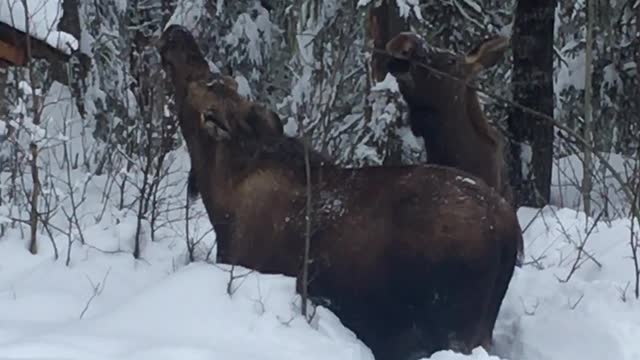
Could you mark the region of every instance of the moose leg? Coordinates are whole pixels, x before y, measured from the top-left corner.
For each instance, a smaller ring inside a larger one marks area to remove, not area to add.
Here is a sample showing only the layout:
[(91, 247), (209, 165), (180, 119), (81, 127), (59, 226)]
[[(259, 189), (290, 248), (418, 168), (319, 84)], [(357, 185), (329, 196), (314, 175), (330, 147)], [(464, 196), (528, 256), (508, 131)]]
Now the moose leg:
[(491, 319), (493, 309), (490, 304), (497, 299), (494, 288), (498, 270), (503, 270), (497, 265), (500, 258), (487, 259), (485, 266), (473, 266), (463, 263), (450, 264), (434, 277), (438, 280), (433, 293), (436, 297), (426, 308), (430, 312), (425, 314), (421, 317), (428, 320), (422, 326), (433, 329), (432, 336), (436, 347), (435, 351), (443, 349), (450, 349), (461, 353), (468, 354), (476, 347), (486, 340), (487, 321)]
[(501, 263), (501, 267), (496, 280), (493, 291), (493, 297), (489, 305), (489, 307), (485, 321), (485, 333), (482, 345), (488, 352), (492, 346), (492, 339), (493, 331), (502, 303), (507, 291), (517, 263), (519, 259), (513, 254), (513, 250), (505, 249), (502, 255)]
[(221, 263), (234, 264), (236, 260), (233, 258), (229, 248), (231, 244), (232, 228), (231, 229), (232, 224), (225, 222), (214, 223), (214, 230), (216, 234), (216, 262)]
[(188, 176), (187, 185), (187, 194), (190, 200), (195, 200), (199, 194), (199, 190), (197, 186), (197, 182), (196, 180), (195, 173), (192, 166), (189, 172)]
[[(383, 346), (385, 342), (386, 335), (394, 324), (386, 320), (394, 318), (387, 315), (393, 312), (393, 306), (387, 303), (381, 303), (381, 297), (374, 294), (345, 294), (344, 290), (340, 291), (334, 288), (330, 282), (326, 282), (322, 275), (314, 271), (319, 271), (315, 269), (310, 271), (311, 280), (308, 285), (308, 294), (314, 305), (326, 307), (338, 317), (343, 325), (354, 333), (359, 340), (372, 351), (376, 360), (397, 360), (393, 357), (389, 357)], [(301, 272), (297, 276), (296, 288), (297, 294), (302, 294)]]
[(389, 320), (394, 312), (393, 306), (379, 306), (381, 305), (376, 298), (367, 296), (366, 298), (357, 299), (348, 299), (337, 297), (335, 302), (328, 307), (340, 320), (345, 326), (352, 331), (362, 343), (370, 349), (374, 356), (375, 360), (407, 360), (394, 356), (398, 353), (394, 349), (389, 347), (390, 341), (389, 342), (390, 333), (395, 335), (397, 328), (395, 322)]
[(428, 330), (414, 323), (404, 315), (406, 327), (382, 328), (388, 335), (378, 341), (380, 345), (376, 348), (374, 353), (376, 360), (379, 358), (383, 360), (394, 360), (398, 359), (407, 360), (418, 360), (431, 356), (437, 349)]

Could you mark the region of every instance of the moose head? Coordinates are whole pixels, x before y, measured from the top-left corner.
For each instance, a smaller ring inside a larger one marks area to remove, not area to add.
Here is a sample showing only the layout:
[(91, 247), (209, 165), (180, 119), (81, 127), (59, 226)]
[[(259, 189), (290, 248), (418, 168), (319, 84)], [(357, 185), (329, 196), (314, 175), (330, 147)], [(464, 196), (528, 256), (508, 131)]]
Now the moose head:
[(443, 104), (455, 103), (457, 98), (463, 99), (468, 90), (466, 84), (484, 70), (497, 64), (502, 58), (509, 45), (508, 37), (496, 36), (492, 37), (480, 43), (466, 54), (458, 54), (446, 49), (438, 48), (429, 44), (420, 36), (411, 32), (404, 32), (397, 35), (388, 42), (385, 47), (387, 52), (392, 58), (388, 64), (388, 71), (397, 78), (401, 86), (414, 96), (408, 96), (407, 101), (419, 106), (437, 108)]

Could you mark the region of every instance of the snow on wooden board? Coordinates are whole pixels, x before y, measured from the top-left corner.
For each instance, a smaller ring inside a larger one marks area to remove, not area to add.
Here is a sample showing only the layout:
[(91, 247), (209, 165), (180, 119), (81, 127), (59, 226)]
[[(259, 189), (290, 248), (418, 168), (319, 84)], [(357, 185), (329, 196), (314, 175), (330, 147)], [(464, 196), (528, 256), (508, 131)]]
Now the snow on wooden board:
[(77, 50), (78, 46), (78, 40), (68, 33), (57, 30), (57, 26), (63, 14), (60, 0), (26, 0), (27, 8), (26, 12), (22, 0), (0, 0), (0, 22), (7, 24), (14, 28), (23, 32), (27, 31), (26, 13), (28, 13), (29, 34), (34, 37), (47, 43), (65, 53), (70, 54), (72, 50)]

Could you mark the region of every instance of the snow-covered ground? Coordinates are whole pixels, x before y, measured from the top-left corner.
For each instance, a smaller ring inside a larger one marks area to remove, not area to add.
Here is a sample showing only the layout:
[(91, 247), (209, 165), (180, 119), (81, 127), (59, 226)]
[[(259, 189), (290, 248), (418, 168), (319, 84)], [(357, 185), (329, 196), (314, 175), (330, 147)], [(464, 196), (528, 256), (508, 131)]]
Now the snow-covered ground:
[[(232, 297), (226, 294), (231, 269), (202, 263), (176, 267), (167, 242), (159, 244), (145, 254), (145, 260), (136, 262), (127, 254), (101, 254), (95, 251), (69, 268), (44, 256), (30, 256), (17, 241), (4, 240), (0, 244), (0, 310), (0, 358), (40, 359), (186, 359), (345, 359), (366, 358), (368, 351), (330, 313), (320, 312), (315, 327), (310, 326), (295, 312), (294, 279), (276, 275), (269, 276), (253, 274), (235, 281), (236, 287)], [(247, 270), (235, 269), (235, 275), (247, 274)]]
[[(299, 298), (294, 294), (294, 278), (254, 273), (242, 278), (249, 270), (235, 268), (234, 295), (226, 294), (231, 273), (229, 267), (198, 263), (184, 266), (184, 247), (179, 239), (166, 239), (149, 245), (143, 253), (143, 260), (135, 261), (129, 253), (105, 253), (88, 247), (77, 252), (70, 267), (48, 255), (31, 256), (17, 235), (0, 240), (0, 359), (202, 359), (221, 358), (233, 360), (262, 359), (373, 359), (369, 351), (330, 311), (320, 309), (310, 326), (298, 313)], [(595, 260), (584, 257), (579, 268), (567, 282), (563, 282), (571, 271), (577, 253), (571, 240), (580, 243), (585, 219), (573, 210), (545, 209), (527, 230), (527, 256), (536, 259), (536, 264), (517, 269), (496, 325), (494, 358), (479, 349), (469, 357), (445, 351), (434, 354), (431, 359), (601, 360), (606, 359), (632, 360), (640, 358), (640, 304), (633, 296), (633, 267), (628, 246), (629, 222), (624, 220), (597, 226), (587, 241), (586, 249)], [(114, 235), (111, 229), (94, 234), (96, 242), (111, 242)], [(520, 209), (520, 218), (524, 225), (539, 211), (533, 209)]]
[[(185, 241), (184, 201), (186, 174), (189, 162), (184, 149), (180, 147), (170, 158), (172, 172), (164, 180), (161, 224), (154, 241), (149, 241), (148, 224), (144, 229), (141, 259), (134, 260), (132, 250), (137, 218), (134, 211), (118, 210), (118, 195), (106, 200), (103, 194), (109, 187), (106, 175), (87, 178), (80, 168), (70, 172), (77, 196), (87, 180), (86, 201), (79, 207), (81, 235), (78, 229), (70, 229), (74, 241), (69, 248), (69, 236), (55, 231), (54, 240), (61, 258), (54, 260), (52, 243), (46, 232), (39, 234), (39, 255), (31, 255), (27, 250), (28, 233), (12, 228), (0, 240), (0, 359), (64, 359), (83, 360), (104, 359), (169, 360), (330, 359), (371, 360), (372, 354), (330, 311), (320, 308), (310, 325), (299, 314), (299, 297), (295, 295), (293, 278), (276, 275), (262, 275), (248, 270), (201, 262), (189, 263)], [(432, 360), (497, 359), (526, 360), (640, 360), (640, 302), (634, 298), (635, 279), (630, 247), (630, 220), (624, 218), (594, 225), (583, 214), (567, 208), (548, 207), (543, 209), (520, 208), (519, 217), (525, 232), (527, 265), (516, 271), (501, 311), (494, 334), (495, 346), (490, 356), (480, 347), (470, 357), (443, 351), (432, 355)], [(50, 149), (42, 158), (43, 168), (55, 169), (63, 144), (72, 153), (83, 153), (80, 124), (68, 110), (72, 108), (65, 90), (55, 88), (44, 117)], [(192, 210), (198, 217), (190, 221), (190, 235), (200, 239), (198, 258), (203, 259), (216, 239), (200, 202)], [(0, 222), (27, 216), (0, 206)], [(65, 194), (65, 172), (57, 179), (51, 179), (61, 194)], [(51, 221), (61, 227), (68, 223), (60, 209)], [(69, 212), (70, 199), (64, 195), (55, 200)], [(65, 119), (68, 127), (63, 129), (57, 119)], [(229, 279), (233, 273), (235, 279), (228, 294)], [(80, 234), (87, 244), (80, 245)], [(131, 192), (124, 201), (137, 195)]]

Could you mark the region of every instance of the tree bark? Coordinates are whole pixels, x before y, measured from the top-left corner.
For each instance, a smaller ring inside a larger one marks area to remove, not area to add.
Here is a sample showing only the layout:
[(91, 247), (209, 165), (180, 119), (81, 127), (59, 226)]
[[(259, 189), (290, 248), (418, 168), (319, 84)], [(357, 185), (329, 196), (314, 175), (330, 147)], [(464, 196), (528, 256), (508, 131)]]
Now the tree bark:
[(636, 29), (635, 27), (636, 33), (636, 47), (635, 51), (636, 69), (636, 73), (638, 84), (638, 88), (640, 88), (640, 4), (635, 8), (636, 12), (635, 16), (636, 18)]
[[(592, 38), (594, 23), (594, 0), (587, 0), (587, 28), (585, 52), (585, 76), (584, 123), (583, 137), (591, 146), (595, 146), (592, 135), (593, 124), (592, 93), (592, 72), (593, 46), (593, 36)], [(591, 172), (592, 168), (592, 157), (589, 150), (584, 149), (583, 168), (582, 191), (584, 210), (587, 215), (591, 215), (591, 204), (592, 178)]]
[[(86, 114), (84, 99), (84, 95), (87, 89), (87, 85), (85, 80), (91, 68), (91, 60), (89, 56), (81, 52), (80, 49), (72, 54), (72, 59), (68, 62), (72, 65), (70, 79), (65, 64), (59, 63), (52, 66), (52, 72), (54, 79), (68, 85), (75, 100), (78, 111), (83, 118)], [(80, 5), (78, 0), (62, 0), (62, 15), (58, 24), (57, 30), (66, 32), (74, 36), (80, 45), (82, 32), (80, 21)]]
[[(383, 49), (388, 41), (394, 36), (400, 32), (408, 30), (408, 25), (406, 21), (400, 17), (398, 8), (395, 0), (380, 0), (371, 5), (368, 15), (368, 37), (370, 45), (378, 49)], [(370, 68), (371, 66), (371, 77), (374, 81), (378, 82), (383, 80), (387, 74), (386, 65), (387, 58), (382, 54), (378, 53), (373, 53), (371, 57)]]
[(62, 9), (62, 15), (58, 24), (57, 30), (66, 32), (72, 35), (80, 42), (81, 30), (79, 12), (79, 7), (78, 0), (63, 0), (61, 5)]
[[(514, 101), (552, 117), (554, 108), (553, 65), (554, 16), (557, 0), (517, 0), (512, 38), (513, 58), (512, 90)], [(517, 205), (542, 206), (549, 202), (553, 151), (553, 124), (514, 108), (509, 113), (508, 126), (511, 137), (510, 145), (511, 155), (511, 179), (515, 192)], [(523, 159), (522, 145), (528, 143), (531, 147), (531, 159)]]

